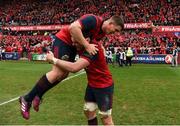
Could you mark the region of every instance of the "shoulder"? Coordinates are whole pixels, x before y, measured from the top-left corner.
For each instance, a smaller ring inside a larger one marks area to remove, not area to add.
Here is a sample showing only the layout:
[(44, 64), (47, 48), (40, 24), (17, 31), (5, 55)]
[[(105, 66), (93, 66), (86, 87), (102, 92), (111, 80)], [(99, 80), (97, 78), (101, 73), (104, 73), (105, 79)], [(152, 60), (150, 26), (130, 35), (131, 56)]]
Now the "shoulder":
[(98, 17), (96, 15), (92, 14), (86, 14), (81, 17), (79, 18), (82, 19), (86, 19), (87, 18), (92, 19), (96, 19)]
[(87, 19), (95, 20), (99, 22), (99, 21), (102, 22), (103, 20), (104, 19), (100, 16), (92, 14), (87, 14), (83, 15), (80, 19), (84, 19), (89, 18)]

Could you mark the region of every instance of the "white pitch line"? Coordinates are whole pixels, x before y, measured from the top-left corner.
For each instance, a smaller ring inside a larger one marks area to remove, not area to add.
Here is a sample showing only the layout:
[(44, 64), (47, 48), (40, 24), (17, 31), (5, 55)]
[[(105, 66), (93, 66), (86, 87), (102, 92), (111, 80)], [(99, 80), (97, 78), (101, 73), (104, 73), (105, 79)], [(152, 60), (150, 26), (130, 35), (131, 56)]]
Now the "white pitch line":
[(14, 98), (8, 101), (6, 101), (2, 103), (0, 103), (0, 107), (1, 106), (10, 102), (17, 100), (19, 97), (15, 97), (17, 98)]
[[(66, 81), (73, 78), (85, 73), (84, 71), (82, 72), (81, 72), (75, 75), (71, 76), (70, 76), (62, 81), (62, 82), (65, 81)], [(4, 102), (2, 103), (0, 103), (0, 107), (1, 106), (14, 101), (18, 99), (19, 97), (20, 96), (17, 97), (12, 99)]]
[(73, 76), (70, 76), (62, 81), (62, 82), (73, 78), (80, 75), (85, 73), (85, 71), (81, 72)]

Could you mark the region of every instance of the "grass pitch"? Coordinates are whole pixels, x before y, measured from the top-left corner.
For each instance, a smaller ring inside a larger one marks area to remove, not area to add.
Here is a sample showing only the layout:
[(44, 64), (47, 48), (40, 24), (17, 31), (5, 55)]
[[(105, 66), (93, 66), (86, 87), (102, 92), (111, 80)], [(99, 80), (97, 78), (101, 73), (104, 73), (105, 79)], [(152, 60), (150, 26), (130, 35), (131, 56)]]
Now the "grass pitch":
[[(113, 109), (113, 113), (114, 123), (117, 125), (124, 125), (126, 124), (131, 125), (152, 124), (180, 125), (180, 67), (176, 68), (171, 68), (170, 65), (165, 65), (161, 64), (157, 65), (143, 64), (135, 64), (131, 67), (126, 67), (120, 68), (117, 66), (114, 67), (110, 66), (111, 71), (115, 82), (115, 87)], [(11, 125), (9, 124), (18, 125), (44, 125), (48, 124), (61, 125), (87, 125), (86, 119), (83, 114), (83, 99), (87, 81), (86, 80), (86, 76), (87, 75), (83, 74), (63, 82), (52, 89), (44, 96), (43, 102), (40, 107), (40, 111), (38, 113), (31, 109), (31, 118), (27, 121), (22, 118), (20, 114), (20, 110), (18, 100), (13, 101), (2, 105), (0, 105), (0, 125)], [(51, 65), (46, 63), (34, 62), (0, 61), (0, 104), (10, 100), (24, 94), (29, 91), (34, 85), (37, 80), (45, 73), (51, 69)], [(99, 123), (101, 123), (99, 117)]]

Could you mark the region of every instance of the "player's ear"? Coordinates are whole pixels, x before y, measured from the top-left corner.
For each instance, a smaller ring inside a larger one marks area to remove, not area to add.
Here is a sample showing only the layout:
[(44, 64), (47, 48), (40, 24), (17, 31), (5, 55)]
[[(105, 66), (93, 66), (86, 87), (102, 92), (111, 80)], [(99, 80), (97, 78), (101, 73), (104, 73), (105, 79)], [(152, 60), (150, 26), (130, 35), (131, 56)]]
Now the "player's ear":
[(108, 24), (111, 26), (116, 26), (116, 24), (112, 21)]
[(110, 20), (109, 25), (112, 25), (114, 23), (111, 21)]

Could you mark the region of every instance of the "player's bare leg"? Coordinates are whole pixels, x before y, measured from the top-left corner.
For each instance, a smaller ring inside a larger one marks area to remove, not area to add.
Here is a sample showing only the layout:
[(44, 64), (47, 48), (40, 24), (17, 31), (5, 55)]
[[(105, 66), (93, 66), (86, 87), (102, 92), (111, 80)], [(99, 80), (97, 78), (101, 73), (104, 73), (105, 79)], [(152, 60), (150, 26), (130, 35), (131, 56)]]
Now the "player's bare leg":
[(33, 107), (35, 111), (39, 111), (39, 104), (40, 106), (42, 96), (50, 89), (57, 85), (59, 83), (68, 76), (69, 72), (64, 71), (56, 66), (54, 65), (52, 68), (52, 70), (46, 74), (46, 77), (49, 82), (51, 85), (48, 86), (41, 91), (39, 91), (33, 100)]
[(88, 125), (98, 125), (98, 119), (97, 121), (96, 111), (84, 111), (84, 113), (85, 115), (88, 120)]
[(69, 73), (70, 72), (65, 71), (61, 69), (55, 65), (53, 65), (52, 70), (50, 72), (46, 73), (46, 76), (49, 82), (53, 84), (54, 82), (58, 80), (61, 81), (67, 77)]
[[(65, 71), (58, 68), (57, 66), (53, 65), (52, 70), (45, 75), (43, 75), (32, 89), (27, 95), (23, 96), (20, 97), (19, 101), (21, 106), (20, 111), (21, 109), (21, 113), (24, 119), (29, 119), (30, 115), (30, 109), (32, 101), (33, 101), (33, 106), (36, 112), (37, 111), (39, 110), (39, 106), (41, 101), (41, 97), (50, 89), (56, 85), (61, 81), (68, 76), (68, 72)], [(33, 100), (34, 98), (34, 102)]]
[(98, 122), (96, 114), (97, 104), (93, 102), (85, 102), (84, 107), (84, 113), (88, 121), (88, 125), (98, 125)]
[(112, 118), (112, 116), (110, 115), (102, 115), (101, 119), (104, 126), (105, 125), (112, 125), (110, 126), (114, 125)]

